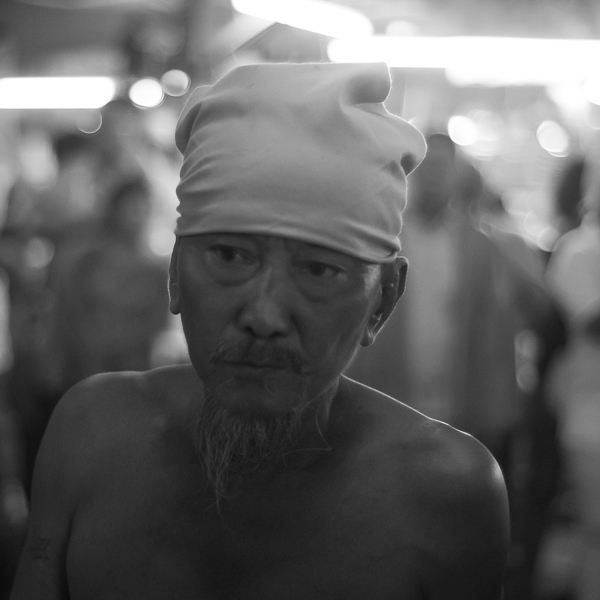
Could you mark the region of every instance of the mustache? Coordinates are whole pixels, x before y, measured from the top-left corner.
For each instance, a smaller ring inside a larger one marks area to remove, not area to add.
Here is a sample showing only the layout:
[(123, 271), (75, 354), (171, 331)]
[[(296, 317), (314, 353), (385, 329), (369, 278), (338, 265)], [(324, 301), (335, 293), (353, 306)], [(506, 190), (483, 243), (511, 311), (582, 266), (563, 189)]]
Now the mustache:
[(267, 365), (271, 367), (289, 370), (300, 376), (305, 376), (308, 372), (301, 353), (294, 349), (279, 346), (273, 343), (254, 342), (250, 340), (246, 341), (233, 341), (223, 340), (217, 346), (208, 356), (211, 363), (221, 362), (248, 363), (258, 365)]

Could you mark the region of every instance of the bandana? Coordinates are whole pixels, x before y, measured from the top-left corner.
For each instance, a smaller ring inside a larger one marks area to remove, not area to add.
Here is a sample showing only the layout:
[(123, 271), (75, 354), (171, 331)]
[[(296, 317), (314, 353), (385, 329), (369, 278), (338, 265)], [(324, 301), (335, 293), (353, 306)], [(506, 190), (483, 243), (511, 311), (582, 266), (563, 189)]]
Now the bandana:
[(406, 176), (424, 157), (426, 146), (422, 135), (409, 123), (387, 112), (383, 104), (391, 89), (390, 69), (383, 63), (365, 64), (267, 64), (236, 67), (211, 86), (198, 87), (190, 97), (177, 125), (176, 144), (184, 158), (177, 193), (179, 200), (176, 234), (180, 236), (220, 232), (276, 235), (330, 248), (370, 262), (388, 262), (394, 260), (400, 248), (401, 214), (406, 204)]

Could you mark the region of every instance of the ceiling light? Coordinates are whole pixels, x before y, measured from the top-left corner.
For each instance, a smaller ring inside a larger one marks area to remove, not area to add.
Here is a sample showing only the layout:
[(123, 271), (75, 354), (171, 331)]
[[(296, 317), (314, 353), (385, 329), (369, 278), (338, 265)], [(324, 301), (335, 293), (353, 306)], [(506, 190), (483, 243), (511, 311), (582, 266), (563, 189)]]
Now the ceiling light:
[(542, 85), (555, 81), (583, 79), (597, 70), (597, 58), (600, 54), (600, 40), (547, 39), (484, 37), (411, 37), (373, 36), (365, 39), (351, 40), (334, 39), (328, 45), (328, 57), (334, 62), (386, 62), (390, 67), (411, 68), (432, 68), (445, 69), (448, 79), (456, 84), (513, 85), (537, 84)]
[(335, 39), (330, 42), (327, 50), (329, 58), (334, 62), (387, 62), (390, 67), (425, 68), (445, 68), (449, 62), (443, 46), (443, 38), (372, 36), (372, 37), (356, 40)]
[(14, 77), (0, 79), (0, 109), (99, 109), (115, 97), (116, 83), (112, 78), (106, 77)]
[(331, 37), (343, 39), (370, 36), (373, 31), (373, 25), (367, 17), (357, 10), (335, 3), (322, 0), (232, 0), (232, 5), (238, 12), (248, 15), (306, 30)]

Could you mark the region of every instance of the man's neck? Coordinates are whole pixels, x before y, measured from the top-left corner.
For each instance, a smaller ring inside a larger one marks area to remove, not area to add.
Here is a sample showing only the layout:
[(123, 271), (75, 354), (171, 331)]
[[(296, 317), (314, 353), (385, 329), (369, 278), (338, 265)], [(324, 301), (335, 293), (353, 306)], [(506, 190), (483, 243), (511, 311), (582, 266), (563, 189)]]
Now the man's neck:
[(294, 449), (290, 451), (286, 457), (287, 468), (296, 469), (305, 468), (322, 457), (323, 453), (331, 450), (330, 440), (331, 414), (332, 405), (339, 392), (339, 379), (333, 385), (320, 396), (310, 403), (303, 417), (303, 425), (298, 435), (298, 439)]

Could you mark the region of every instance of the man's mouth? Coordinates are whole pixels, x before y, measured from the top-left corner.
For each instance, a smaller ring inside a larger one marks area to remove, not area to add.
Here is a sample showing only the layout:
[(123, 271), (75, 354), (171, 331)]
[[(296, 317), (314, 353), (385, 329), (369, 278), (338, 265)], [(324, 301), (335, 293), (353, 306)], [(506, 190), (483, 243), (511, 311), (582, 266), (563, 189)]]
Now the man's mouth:
[(299, 375), (304, 375), (305, 369), (301, 355), (297, 352), (289, 349), (265, 346), (261, 347), (244, 344), (233, 344), (229, 345), (222, 345), (213, 352), (210, 357), (211, 362), (234, 368), (245, 369), (257, 371), (289, 371)]
[(239, 360), (226, 360), (224, 361), (219, 361), (225, 364), (242, 368), (247, 368), (259, 370), (282, 370), (287, 369), (285, 365), (278, 364), (270, 362), (251, 361)]

